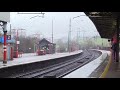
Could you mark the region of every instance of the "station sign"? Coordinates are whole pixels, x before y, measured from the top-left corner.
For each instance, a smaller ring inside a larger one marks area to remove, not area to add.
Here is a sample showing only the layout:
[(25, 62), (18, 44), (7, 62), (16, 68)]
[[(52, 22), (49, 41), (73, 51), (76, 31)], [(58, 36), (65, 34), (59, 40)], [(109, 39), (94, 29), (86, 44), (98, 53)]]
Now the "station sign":
[[(8, 43), (15, 43), (15, 39), (11, 39), (10, 35), (9, 37), (8, 35), (7, 42)], [(0, 37), (0, 43), (4, 43), (4, 37), (2, 37), (4, 36)]]
[(11, 35), (7, 35), (7, 40), (11, 40)]
[(20, 41), (17, 41), (17, 44), (20, 44)]

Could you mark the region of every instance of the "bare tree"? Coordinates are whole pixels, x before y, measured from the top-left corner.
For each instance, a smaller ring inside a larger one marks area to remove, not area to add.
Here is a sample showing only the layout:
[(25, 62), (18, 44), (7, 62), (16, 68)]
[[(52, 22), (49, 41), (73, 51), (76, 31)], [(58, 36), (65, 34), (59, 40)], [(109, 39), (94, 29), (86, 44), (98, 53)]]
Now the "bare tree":
[[(19, 46), (18, 50), (19, 48), (19, 52), (29, 53), (33, 53), (34, 51), (34, 38), (30, 37), (28, 37), (20, 36), (19, 39), (20, 43)], [(16, 43), (14, 46), (15, 50), (16, 48)]]
[(86, 44), (85, 42), (85, 47), (86, 49), (95, 48), (95, 44), (93, 40), (88, 38), (88, 39), (85, 40)]
[(62, 39), (58, 39), (56, 42), (56, 46), (57, 52), (66, 52), (67, 50), (66, 51), (67, 47), (67, 42), (63, 42), (63, 40)]
[(80, 49), (79, 43), (75, 40), (72, 40), (70, 46), (71, 44), (70, 48), (71, 46), (71, 51), (75, 51)]

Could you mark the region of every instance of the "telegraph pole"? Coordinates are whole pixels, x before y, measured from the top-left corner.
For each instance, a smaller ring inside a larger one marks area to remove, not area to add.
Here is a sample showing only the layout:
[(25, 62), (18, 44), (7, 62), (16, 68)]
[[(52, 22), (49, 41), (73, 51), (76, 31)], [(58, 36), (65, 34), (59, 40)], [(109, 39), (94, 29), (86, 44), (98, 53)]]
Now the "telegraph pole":
[(70, 53), (71, 51), (71, 17), (70, 19)]
[(34, 47), (34, 54), (37, 49), (37, 44), (41, 38), (40, 35), (41, 34), (36, 34), (38, 33), (34, 34), (33, 34), (35, 38)]
[(18, 47), (19, 41), (17, 40), (19, 40), (18, 36), (19, 38), (19, 32), (17, 31), (21, 30), (25, 30), (26, 29), (12, 29), (16, 31), (17, 30), (16, 41), (16, 58), (18, 58)]
[(79, 32), (78, 30), (77, 32), (77, 38), (76, 36), (77, 44), (77, 50), (79, 50), (79, 45), (78, 41), (79, 35), (78, 36)]
[(80, 28), (78, 28), (78, 44), (80, 50), (79, 39), (80, 41)]
[(68, 50), (70, 53), (71, 49), (71, 42), (70, 44), (71, 40), (71, 17), (70, 19), (69, 29), (68, 36)]
[(69, 34), (70, 32), (68, 30), (68, 53), (69, 51)]
[(52, 21), (52, 44), (53, 42), (53, 19)]

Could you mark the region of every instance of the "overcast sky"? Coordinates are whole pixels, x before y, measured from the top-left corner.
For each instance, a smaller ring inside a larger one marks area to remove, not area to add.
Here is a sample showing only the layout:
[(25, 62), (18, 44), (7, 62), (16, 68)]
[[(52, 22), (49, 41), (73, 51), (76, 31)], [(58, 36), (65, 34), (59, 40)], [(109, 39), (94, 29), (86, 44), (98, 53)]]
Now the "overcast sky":
[[(38, 17), (30, 19), (30, 18), (35, 16), (39, 14), (17, 14), (17, 12), (11, 12), (10, 15), (10, 22), (13, 30), (14, 29), (26, 29), (26, 33), (27, 35), (31, 35), (36, 33), (40, 33), (41, 34), (45, 36), (43, 37), (50, 38), (51, 38), (52, 30), (52, 19), (53, 21), (53, 30), (54, 38), (57, 39), (65, 37), (67, 38), (68, 37), (69, 25), (70, 19), (71, 17), (72, 25), (72, 38), (75, 37), (76, 37), (78, 29), (79, 31), (80, 29), (80, 34), (81, 38), (83, 35), (83, 31), (81, 30), (85, 30), (86, 32), (84, 33), (86, 37), (87, 36), (94, 36), (98, 33), (94, 25), (90, 19), (89, 21), (89, 18), (85, 16), (82, 16), (78, 18), (73, 19), (73, 17), (75, 17), (81, 15), (86, 15), (82, 12), (43, 12), (45, 13), (44, 18), (40, 17)], [(9, 23), (8, 25), (8, 31), (9, 29)], [(40, 13), (39, 16), (41, 16)], [(94, 32), (95, 30), (96, 32), (96, 33)]]

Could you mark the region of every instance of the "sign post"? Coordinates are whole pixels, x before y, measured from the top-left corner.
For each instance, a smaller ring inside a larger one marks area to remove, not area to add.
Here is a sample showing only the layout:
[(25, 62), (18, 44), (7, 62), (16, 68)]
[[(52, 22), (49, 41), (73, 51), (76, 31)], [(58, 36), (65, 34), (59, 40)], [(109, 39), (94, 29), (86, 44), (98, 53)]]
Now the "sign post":
[(7, 22), (10, 22), (10, 12), (0, 12), (0, 22), (3, 24), (0, 24), (2, 26), (4, 34), (4, 45), (3, 50), (4, 48), (3, 60), (3, 64), (6, 64), (7, 62), (7, 42), (6, 44), (7, 40)]
[(7, 43), (6, 45), (7, 37), (7, 32), (6, 28), (7, 24), (8, 23), (4, 22), (3, 25), (4, 38), (4, 49), (3, 47), (4, 51), (3, 64), (6, 64), (7, 62)]

